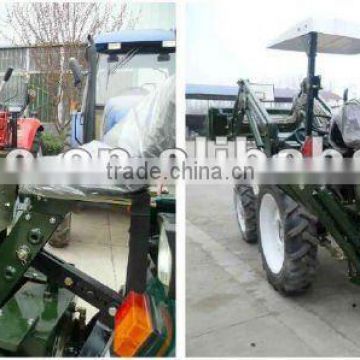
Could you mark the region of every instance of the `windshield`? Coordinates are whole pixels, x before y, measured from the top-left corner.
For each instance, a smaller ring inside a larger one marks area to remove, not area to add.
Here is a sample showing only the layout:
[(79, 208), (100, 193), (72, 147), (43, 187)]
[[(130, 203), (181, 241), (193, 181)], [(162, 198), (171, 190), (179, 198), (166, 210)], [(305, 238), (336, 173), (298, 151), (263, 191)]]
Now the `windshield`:
[(97, 75), (97, 98), (96, 105), (100, 106), (104, 106), (109, 99), (118, 96), (134, 93), (145, 93), (150, 92), (156, 89), (158, 85), (164, 81), (175, 72), (175, 54), (145, 54), (137, 53), (137, 48), (126, 54), (108, 56), (107, 54), (101, 54), (99, 58), (99, 65)]

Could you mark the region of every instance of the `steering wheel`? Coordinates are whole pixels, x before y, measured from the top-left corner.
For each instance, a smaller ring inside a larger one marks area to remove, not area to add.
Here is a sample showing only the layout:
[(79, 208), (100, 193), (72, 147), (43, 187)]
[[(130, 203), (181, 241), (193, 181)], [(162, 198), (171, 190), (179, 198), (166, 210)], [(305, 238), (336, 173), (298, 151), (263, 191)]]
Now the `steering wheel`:
[[(293, 133), (296, 141), (301, 145), (304, 143), (306, 136), (306, 131), (305, 127), (298, 127)], [(317, 131), (318, 136), (322, 136), (324, 137), (329, 134), (328, 133), (328, 132), (314, 127), (313, 129), (316, 133)]]
[(301, 146), (304, 142), (306, 137), (306, 131), (305, 127), (298, 127), (294, 132), (295, 139)]

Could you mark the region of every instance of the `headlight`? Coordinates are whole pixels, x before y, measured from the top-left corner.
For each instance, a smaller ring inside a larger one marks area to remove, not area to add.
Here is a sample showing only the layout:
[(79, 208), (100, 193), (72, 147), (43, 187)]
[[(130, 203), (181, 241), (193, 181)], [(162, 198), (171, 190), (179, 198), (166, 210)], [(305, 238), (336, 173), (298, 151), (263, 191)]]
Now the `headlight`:
[(175, 299), (176, 285), (176, 262), (175, 225), (175, 221), (176, 217), (174, 213), (159, 213), (159, 221), (160, 233), (158, 246), (157, 273), (159, 281), (164, 285), (166, 293), (169, 298)]
[(172, 274), (172, 255), (165, 227), (163, 224), (161, 227), (159, 242), (158, 257), (158, 277), (161, 283), (166, 287), (170, 287), (171, 278)]

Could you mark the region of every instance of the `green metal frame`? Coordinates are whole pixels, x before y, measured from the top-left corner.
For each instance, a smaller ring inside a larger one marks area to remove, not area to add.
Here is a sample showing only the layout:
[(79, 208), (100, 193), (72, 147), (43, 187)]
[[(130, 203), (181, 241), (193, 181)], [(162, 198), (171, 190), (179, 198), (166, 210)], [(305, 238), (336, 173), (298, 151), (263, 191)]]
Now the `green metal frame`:
[[(32, 196), (29, 210), (23, 213), (11, 230), (10, 234), (6, 237), (0, 245), (0, 314), (0, 355), (7, 356), (75, 356), (84, 339), (86, 326), (84, 311), (76, 307), (75, 294), (80, 292), (69, 283), (64, 280), (64, 274), (60, 274), (60, 279), (51, 276), (47, 277), (42, 273), (46, 266), (42, 263), (45, 254), (43, 248), (65, 216), (71, 209), (75, 202), (70, 201), (50, 199)], [(153, 305), (153, 312), (156, 323), (157, 335), (143, 352), (143, 356), (155, 355), (161, 348), (163, 355), (172, 355), (175, 351), (175, 299), (169, 298), (163, 286), (156, 277), (150, 276), (146, 289)], [(152, 208), (152, 215), (148, 217), (154, 225), (153, 230), (154, 236), (158, 230), (156, 225), (158, 212), (175, 212), (175, 198), (170, 195), (157, 197)], [(143, 217), (143, 208), (141, 204), (132, 216), (132, 226), (136, 226), (139, 217)], [(146, 192), (134, 195), (137, 202), (147, 201), (150, 207), (150, 195)], [(82, 274), (101, 291), (107, 291), (103, 285)], [(99, 309), (99, 320), (103, 315), (108, 316), (108, 308)], [(73, 267), (68, 268), (68, 264), (60, 265), (60, 267), (71, 272)], [(164, 322), (162, 316), (164, 312), (169, 319), (169, 323)], [(170, 334), (171, 342), (166, 342)], [(79, 312), (80, 317), (74, 315)], [(59, 269), (54, 269), (57, 274)]]
[(71, 203), (64, 201), (48, 201), (44, 199), (33, 198), (31, 204), (32, 207), (31, 212), (23, 213), (9, 235), (0, 246), (0, 252), (2, 255), (0, 258), (0, 306), (4, 305), (5, 301), (12, 295), (14, 290), (23, 277), (30, 264), (38, 254), (57, 228), (71, 208)]

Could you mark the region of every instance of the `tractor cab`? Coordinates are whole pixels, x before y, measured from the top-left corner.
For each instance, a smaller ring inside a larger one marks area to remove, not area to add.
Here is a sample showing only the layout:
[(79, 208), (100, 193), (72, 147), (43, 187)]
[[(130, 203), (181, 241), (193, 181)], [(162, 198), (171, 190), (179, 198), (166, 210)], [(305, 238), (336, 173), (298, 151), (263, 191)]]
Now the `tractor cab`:
[[(95, 89), (95, 106), (96, 110), (95, 127), (92, 131), (97, 139), (103, 139), (104, 135), (125, 117), (131, 109), (138, 105), (147, 95), (155, 91), (170, 77), (175, 74), (175, 56), (176, 44), (174, 31), (156, 30), (131, 30), (100, 34), (94, 38), (94, 50), (96, 54), (96, 66), (94, 79)], [(90, 125), (78, 118), (73, 125), (72, 146), (76, 147), (87, 141), (82, 133), (86, 133), (86, 127)]]
[(307, 53), (308, 63), (307, 78), (302, 82), (301, 90), (294, 103), (292, 116), (297, 125), (295, 132), (296, 137), (304, 141), (303, 150), (312, 142), (312, 135), (327, 137), (329, 145), (347, 153), (350, 148), (360, 148), (360, 105), (358, 101), (354, 100), (349, 101), (346, 94), (344, 98), (344, 104), (337, 114), (332, 114), (331, 110), (319, 95), (321, 87), (321, 77), (315, 74), (317, 53), (348, 55), (355, 55), (360, 53), (360, 26), (339, 20), (321, 20), (307, 19), (289, 30), (283, 34), (270, 44), (269, 49), (302, 52)]
[(103, 136), (126, 115), (130, 109), (137, 105), (145, 96), (157, 89), (159, 85), (175, 73), (175, 35), (173, 31), (151, 30), (132, 30), (100, 35), (94, 39), (99, 57), (97, 79), (97, 88), (96, 105), (99, 110), (104, 109), (103, 122), (100, 131)]

